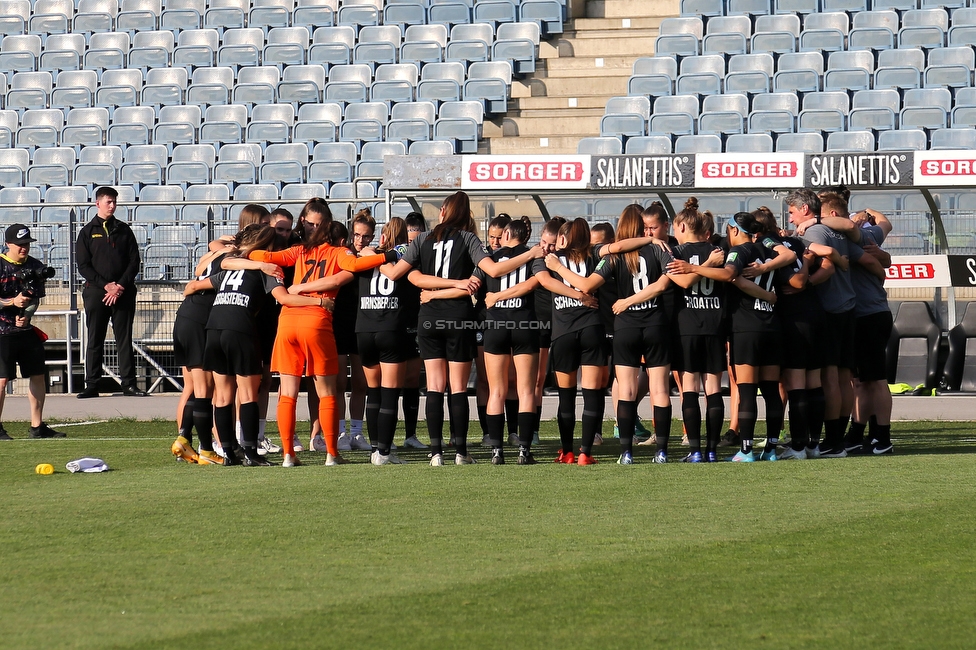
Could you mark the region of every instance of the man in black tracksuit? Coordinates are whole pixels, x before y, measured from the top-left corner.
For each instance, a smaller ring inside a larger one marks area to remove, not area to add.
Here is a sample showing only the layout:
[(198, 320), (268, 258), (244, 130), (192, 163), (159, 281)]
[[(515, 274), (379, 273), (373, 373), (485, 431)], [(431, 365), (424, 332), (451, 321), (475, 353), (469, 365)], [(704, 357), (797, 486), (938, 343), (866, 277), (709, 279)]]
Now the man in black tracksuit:
[(114, 217), (118, 193), (112, 187), (100, 187), (96, 193), (97, 215), (81, 229), (76, 242), (76, 256), (79, 272), (86, 280), (83, 293), (88, 332), (86, 360), (86, 388), (78, 394), (79, 398), (98, 397), (97, 384), (102, 375), (103, 347), (109, 321), (111, 320), (116, 339), (119, 359), (119, 372), (124, 396), (147, 396), (146, 392), (135, 386), (135, 369), (131, 338), (136, 304), (135, 278), (140, 269), (140, 257), (137, 242), (129, 226)]

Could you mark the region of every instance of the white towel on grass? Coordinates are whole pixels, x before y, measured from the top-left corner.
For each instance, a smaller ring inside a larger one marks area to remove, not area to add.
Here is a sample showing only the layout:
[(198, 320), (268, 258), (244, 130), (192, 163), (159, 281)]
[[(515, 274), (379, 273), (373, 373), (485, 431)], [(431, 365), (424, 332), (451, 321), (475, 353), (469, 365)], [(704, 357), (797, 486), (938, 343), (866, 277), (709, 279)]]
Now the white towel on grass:
[(86, 457), (68, 462), (65, 467), (69, 472), (76, 473), (76, 472), (91, 473), (104, 472), (109, 470), (108, 466), (102, 459)]

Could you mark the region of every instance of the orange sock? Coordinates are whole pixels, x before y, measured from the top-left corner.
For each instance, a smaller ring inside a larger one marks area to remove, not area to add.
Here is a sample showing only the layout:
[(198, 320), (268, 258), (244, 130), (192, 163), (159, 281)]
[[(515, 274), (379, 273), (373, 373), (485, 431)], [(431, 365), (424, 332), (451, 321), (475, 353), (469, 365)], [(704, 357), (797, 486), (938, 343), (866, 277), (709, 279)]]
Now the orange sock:
[(338, 456), (337, 442), (338, 434), (338, 429), (336, 420), (337, 406), (337, 401), (335, 396), (324, 396), (320, 398), (318, 415), (323, 437), (327, 447), (327, 452), (334, 457)]
[(294, 445), (294, 441), (296, 425), (296, 408), (297, 402), (296, 398), (287, 396), (279, 396), (277, 407), (277, 421), (280, 435), (282, 442), (282, 454), (295, 456)]

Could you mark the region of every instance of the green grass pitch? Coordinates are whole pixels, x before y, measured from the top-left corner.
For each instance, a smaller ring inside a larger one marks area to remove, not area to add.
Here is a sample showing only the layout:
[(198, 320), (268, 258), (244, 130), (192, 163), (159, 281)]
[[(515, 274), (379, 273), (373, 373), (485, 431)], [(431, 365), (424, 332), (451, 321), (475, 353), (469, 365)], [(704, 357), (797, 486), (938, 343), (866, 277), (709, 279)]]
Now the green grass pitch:
[[(894, 456), (744, 465), (651, 465), (649, 448), (639, 447), (634, 467), (615, 465), (618, 449), (611, 439), (595, 452), (601, 464), (585, 468), (554, 465), (556, 424), (545, 423), (537, 467), (509, 465), (490, 466), (486, 451), (474, 445), (477, 466), (429, 468), (422, 452), (404, 451), (409, 466), (372, 467), (365, 452), (348, 453), (354, 464), (326, 469), (323, 454), (303, 452), (304, 468), (203, 468), (174, 462), (167, 448), (174, 437), (173, 423), (116, 421), (66, 428), (68, 440), (0, 442), (0, 648), (651, 648), (870, 648), (971, 647), (976, 636), (976, 426), (970, 423), (897, 423)], [(106, 474), (70, 475), (63, 465), (81, 455), (102, 457), (114, 469)], [(36, 476), (34, 466), (48, 461), (59, 471), (53, 476)], [(23, 439), (27, 425), (6, 424), (12, 435)], [(673, 444), (671, 458), (680, 459), (684, 448)]]

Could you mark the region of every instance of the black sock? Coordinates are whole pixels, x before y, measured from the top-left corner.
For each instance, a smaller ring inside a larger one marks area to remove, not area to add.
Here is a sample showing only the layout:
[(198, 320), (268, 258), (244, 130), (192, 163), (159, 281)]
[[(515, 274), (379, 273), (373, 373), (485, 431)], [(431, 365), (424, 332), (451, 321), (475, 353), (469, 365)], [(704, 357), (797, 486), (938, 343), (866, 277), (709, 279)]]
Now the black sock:
[(442, 453), (442, 443), (444, 419), (444, 392), (437, 392), (427, 391), (425, 413), (430, 441), (431, 451), (434, 455)]
[(845, 416), (841, 416), (839, 419), (839, 429), (838, 436), (839, 444), (843, 445), (843, 444), (850, 420), (850, 415)]
[(775, 381), (762, 381), (758, 384), (765, 403), (766, 414), (767, 436), (766, 449), (774, 450), (778, 442), (784, 419), (784, 408), (781, 396), (779, 390), (779, 383)]
[(564, 453), (573, 453), (573, 438), (576, 421), (576, 404), (577, 388), (574, 386), (569, 388), (558, 388), (558, 402), (557, 419), (561, 444), (561, 448)]
[(377, 387), (368, 387), (366, 391), (366, 396), (364, 416), (367, 432), (367, 436), (370, 443), (373, 448), (377, 448), (378, 434), (378, 420), (380, 405), (381, 388)]
[(819, 445), (824, 424), (825, 410), (826, 406), (825, 401), (825, 395), (822, 387), (812, 388), (807, 390), (808, 402), (808, 434), (807, 447), (812, 449)]
[(486, 414), (486, 421), (488, 428), (488, 435), (490, 442), (492, 448), (501, 448), (503, 444), (503, 440), (505, 424), (505, 415), (499, 414), (495, 415), (491, 414)]
[(848, 430), (846, 438), (846, 446), (851, 447), (858, 445), (862, 445), (867, 424), (852, 421)]
[(214, 415), (211, 398), (194, 398), (193, 420), (194, 426), (197, 432), (201, 450), (212, 452)]
[(706, 395), (706, 451), (715, 452), (721, 437), (725, 414), (724, 401), (721, 393)]
[(398, 414), (397, 410), (400, 388), (380, 388), (380, 401), (376, 423), (377, 438), (376, 443), (378, 451), (383, 455), (389, 455), (394, 437)]
[(419, 388), (402, 388), (402, 405), (404, 416), (405, 439), (416, 435), (417, 423), (419, 415), (419, 406), (420, 392)]
[(536, 417), (535, 412), (520, 412), (517, 417), (518, 419), (518, 432), (520, 448), (528, 451), (531, 447), (533, 436), (533, 432), (532, 428)]
[(452, 436), (455, 438), (456, 452), (462, 456), (468, 456), (467, 443), (469, 416), (469, 401), (466, 393), (463, 392), (458, 394), (451, 394), (449, 399), (451, 408), (450, 419)]
[(808, 439), (807, 426), (809, 417), (808, 413), (809, 407), (807, 391), (803, 389), (788, 390), (789, 420), (791, 439), (791, 448), (795, 451), (802, 451), (805, 447)]
[(653, 406), (653, 424), (657, 447), (657, 451), (667, 453), (670, 434), (672, 415), (672, 407), (669, 402), (669, 405), (664, 407), (657, 406)]
[(620, 399), (617, 403), (617, 423), (619, 434), (621, 453), (633, 453), (633, 441), (637, 416), (637, 402), (633, 400), (624, 400)]
[(842, 421), (839, 417), (838, 419), (824, 420), (824, 434), (823, 447), (833, 449), (843, 444), (843, 435), (844, 431)]
[(876, 439), (879, 446), (884, 447), (891, 445), (891, 439), (890, 435), (891, 425), (877, 425), (876, 431), (877, 435)]
[(758, 384), (752, 383), (738, 383), (739, 397), (739, 434), (741, 442), (741, 449), (742, 453), (748, 453), (752, 450), (755, 425), (758, 418), (757, 396)]
[(682, 392), (682, 399), (681, 403), (683, 424), (687, 433), (688, 440), (691, 453), (701, 452), (701, 411), (698, 392)]
[(214, 423), (220, 443), (225, 455), (232, 453), (237, 444), (235, 431), (234, 412), (233, 404), (214, 408)]
[(192, 395), (186, 402), (182, 410), (179, 428), (179, 435), (187, 439), (192, 446), (193, 435), (192, 431), (194, 424), (193, 416), (195, 399)]
[(507, 423), (507, 431), (509, 436), (517, 435), (518, 427), (519, 399), (512, 400), (506, 399), (505, 402), (505, 412)]
[(239, 411), (242, 430), (243, 445), (247, 454), (250, 449), (256, 453), (259, 428), (259, 407), (257, 402), (249, 402), (247, 403), (241, 403)]
[(542, 407), (541, 405), (536, 408), (535, 415), (533, 434), (538, 434), (540, 430), (541, 419), (542, 411)]
[[(487, 405), (478, 404), (477, 407), (479, 422), (483, 435), (488, 435), (487, 414)], [(450, 407), (453, 408), (453, 402)], [(453, 435), (453, 429), (452, 432)]]
[(583, 399), (582, 426), (582, 436), (581, 453), (591, 455), (594, 440), (597, 433), (601, 433), (603, 419), (605, 408), (605, 401), (603, 389), (590, 389), (585, 388), (581, 390)]

